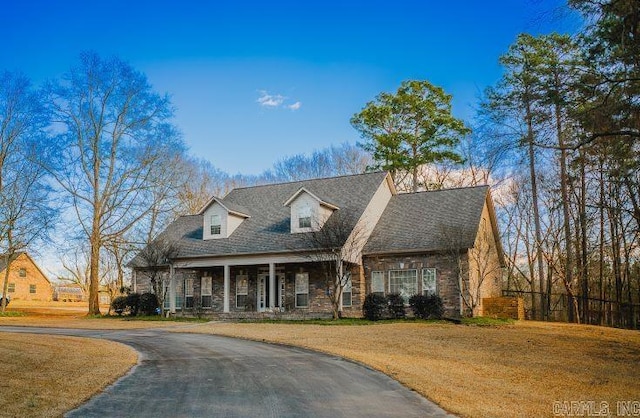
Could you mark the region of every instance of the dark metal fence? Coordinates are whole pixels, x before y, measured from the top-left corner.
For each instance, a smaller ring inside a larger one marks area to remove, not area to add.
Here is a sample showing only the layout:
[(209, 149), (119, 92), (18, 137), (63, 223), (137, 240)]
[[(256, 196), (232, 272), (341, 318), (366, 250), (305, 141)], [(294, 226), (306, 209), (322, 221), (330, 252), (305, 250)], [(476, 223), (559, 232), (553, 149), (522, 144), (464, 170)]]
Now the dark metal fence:
[(525, 302), (525, 311), (527, 319), (540, 319), (564, 322), (576, 322), (576, 307), (581, 323), (632, 329), (640, 329), (640, 304), (620, 302), (608, 299), (590, 298), (585, 298), (580, 295), (572, 297), (564, 293), (554, 293), (550, 294), (549, 308), (544, 316), (539, 307), (534, 318), (532, 307), (532, 297), (535, 293), (537, 302), (547, 295), (539, 292), (508, 290), (503, 290), (503, 296), (522, 297)]

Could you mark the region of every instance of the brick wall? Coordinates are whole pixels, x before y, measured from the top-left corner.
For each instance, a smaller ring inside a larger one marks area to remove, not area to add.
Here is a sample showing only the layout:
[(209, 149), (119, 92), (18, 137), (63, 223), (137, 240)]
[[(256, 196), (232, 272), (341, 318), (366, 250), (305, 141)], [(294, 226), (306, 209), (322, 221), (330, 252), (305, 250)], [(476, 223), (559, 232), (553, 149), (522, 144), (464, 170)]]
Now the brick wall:
[(484, 316), (495, 318), (501, 318), (505, 319), (507, 318), (519, 320), (524, 320), (525, 318), (524, 302), (523, 298), (509, 297), (493, 297), (489, 298), (483, 298), (483, 311)]
[[(457, 282), (457, 270), (455, 265), (447, 255), (434, 253), (432, 254), (395, 255), (375, 256), (368, 256), (364, 258), (364, 271), (366, 283), (365, 289), (366, 293), (370, 293), (371, 289), (371, 273), (374, 271), (384, 271), (385, 293), (388, 293), (389, 287), (389, 270), (399, 270), (416, 269), (418, 277), (418, 292), (422, 292), (421, 283), (421, 270), (424, 268), (436, 268), (436, 287), (438, 295), (441, 297), (445, 310), (445, 316), (452, 317), (460, 317), (460, 299)], [(462, 263), (467, 263), (466, 255), (462, 254)]]

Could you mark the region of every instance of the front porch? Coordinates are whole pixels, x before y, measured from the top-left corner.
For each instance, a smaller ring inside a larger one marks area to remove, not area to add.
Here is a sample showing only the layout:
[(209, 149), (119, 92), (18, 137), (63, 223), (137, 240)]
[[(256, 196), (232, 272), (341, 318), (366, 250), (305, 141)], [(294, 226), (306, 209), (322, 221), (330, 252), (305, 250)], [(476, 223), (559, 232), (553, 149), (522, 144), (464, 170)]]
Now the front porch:
[[(171, 315), (202, 316), (225, 319), (291, 319), (324, 318), (333, 316), (330, 296), (325, 277), (319, 265), (310, 262), (272, 263), (265, 263), (233, 265), (188, 267), (177, 265), (170, 270), (164, 307)], [(361, 316), (361, 295), (365, 291), (360, 289), (360, 269), (356, 267), (352, 273), (351, 286), (346, 287), (341, 301), (343, 316)]]

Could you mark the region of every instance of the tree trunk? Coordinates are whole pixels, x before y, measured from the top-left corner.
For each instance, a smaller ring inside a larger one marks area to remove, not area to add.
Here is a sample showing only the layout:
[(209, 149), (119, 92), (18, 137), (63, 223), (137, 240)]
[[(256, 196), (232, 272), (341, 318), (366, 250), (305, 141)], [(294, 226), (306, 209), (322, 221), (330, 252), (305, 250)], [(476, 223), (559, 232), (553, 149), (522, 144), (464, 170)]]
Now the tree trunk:
[[(567, 166), (566, 162), (567, 156), (567, 152), (565, 147), (561, 116), (561, 111), (559, 105), (555, 104), (554, 108), (556, 127), (556, 132), (558, 143), (560, 150), (560, 178), (563, 220), (563, 225), (565, 244), (565, 265), (564, 270), (566, 286), (571, 288), (573, 280), (573, 255), (571, 233), (569, 207), (568, 181)], [(560, 84), (557, 79), (558, 75), (556, 74), (556, 84)]]
[(12, 254), (8, 251), (4, 256), (5, 266), (6, 266), (5, 271), (2, 289), (3, 289), (2, 294), (2, 298), (0, 306), (0, 313), (4, 313), (6, 309), (7, 303), (8, 287), (8, 283), (10, 271), (10, 263)]
[[(535, 155), (534, 142), (533, 123), (531, 111), (531, 104), (527, 101), (526, 108), (527, 134), (529, 157), (529, 165), (531, 185), (533, 210), (536, 246), (536, 256), (537, 260), (539, 289), (542, 292), (544, 280), (543, 263), (542, 244), (541, 229), (539, 211), (537, 183), (537, 178), (535, 164)], [(543, 298), (538, 298), (536, 291), (535, 280), (532, 276), (531, 284), (532, 304), (532, 319), (538, 319), (537, 311), (537, 307), (541, 305)]]
[(90, 258), (90, 277), (88, 303), (88, 315), (100, 315), (99, 296), (99, 284), (100, 280), (99, 275), (99, 261), (101, 244), (99, 235), (96, 228), (92, 233), (90, 239), (90, 245), (91, 249)]

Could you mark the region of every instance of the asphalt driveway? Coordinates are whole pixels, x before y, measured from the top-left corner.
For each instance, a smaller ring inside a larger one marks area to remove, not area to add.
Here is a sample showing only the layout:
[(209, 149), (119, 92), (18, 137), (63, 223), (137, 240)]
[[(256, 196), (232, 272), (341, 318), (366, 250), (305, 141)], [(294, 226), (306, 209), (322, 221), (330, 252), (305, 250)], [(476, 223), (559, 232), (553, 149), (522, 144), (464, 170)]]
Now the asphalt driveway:
[(438, 417), (447, 416), (445, 411), (381, 373), (340, 358), (295, 348), (209, 335), (168, 332), (163, 330), (96, 331), (91, 330), (2, 327), (3, 331), (83, 336), (108, 339), (130, 345), (140, 353), (140, 362), (131, 372), (77, 409), (68, 413), (69, 417), (355, 417)]

